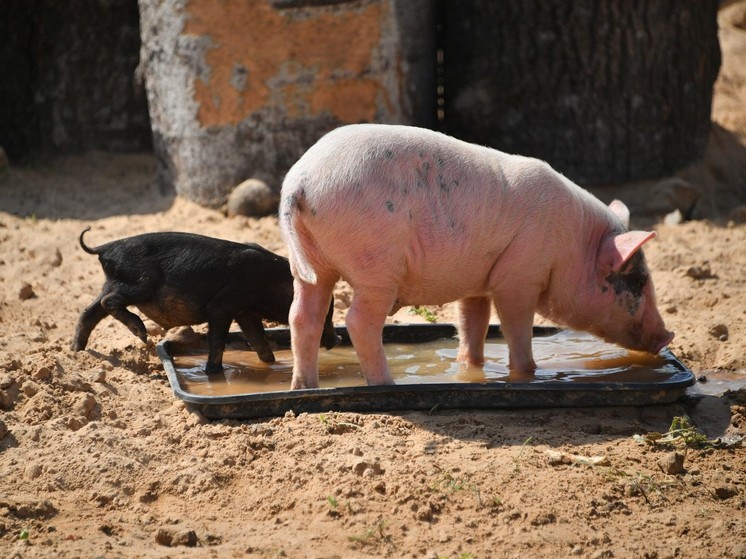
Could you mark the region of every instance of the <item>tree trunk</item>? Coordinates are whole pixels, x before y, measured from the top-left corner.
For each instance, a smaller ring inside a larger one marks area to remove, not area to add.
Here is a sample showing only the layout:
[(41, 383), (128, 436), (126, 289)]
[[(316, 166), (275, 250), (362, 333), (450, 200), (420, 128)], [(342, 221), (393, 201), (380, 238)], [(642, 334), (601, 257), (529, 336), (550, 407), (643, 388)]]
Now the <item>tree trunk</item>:
[(234, 187), (250, 177), (262, 179), (277, 191), (286, 171), (319, 137), (339, 125), (356, 122), (392, 122), (433, 126), (435, 110), (434, 60), (435, 44), (434, 9), (428, 0), (224, 0), (159, 1), (141, 0), (142, 56), (161, 182), (174, 185), (178, 194), (205, 205), (220, 206)]
[(717, 33), (718, 0), (442, 0), (440, 6), (443, 22), (445, 130), (452, 135), (506, 151), (541, 158), (581, 184), (619, 182), (668, 175), (702, 155), (708, 137), (713, 86), (721, 62)]
[(89, 149), (113, 151), (143, 151), (151, 148), (151, 133), (144, 88), (136, 88), (135, 71), (139, 61), (139, 16), (137, 0), (3, 0), (0, 4), (0, 35), (6, 43), (0, 51), (0, 64), (5, 75), (0, 81), (0, 142), (13, 160), (40, 152), (54, 153), (77, 152)]

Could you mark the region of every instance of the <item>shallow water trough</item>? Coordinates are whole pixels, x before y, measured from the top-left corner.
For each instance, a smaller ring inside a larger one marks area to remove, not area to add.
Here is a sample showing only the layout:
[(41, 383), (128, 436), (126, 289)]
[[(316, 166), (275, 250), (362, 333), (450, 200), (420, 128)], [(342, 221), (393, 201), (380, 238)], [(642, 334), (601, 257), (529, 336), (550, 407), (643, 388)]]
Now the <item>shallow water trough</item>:
[(628, 351), (583, 333), (547, 327), (535, 327), (533, 344), (537, 370), (534, 375), (516, 375), (507, 369), (507, 347), (498, 324), (490, 326), (485, 349), (486, 364), (482, 367), (466, 366), (455, 362), (457, 348), (456, 327), (451, 324), (385, 325), (383, 332), (384, 345), (396, 386), (367, 386), (345, 328), (336, 327), (343, 343), (331, 350), (319, 349), (320, 389), (290, 390), (292, 359), (289, 330), (284, 328), (267, 329), (277, 361), (271, 364), (261, 362), (240, 333), (231, 333), (224, 357), (224, 373), (209, 376), (204, 373), (207, 349), (205, 344), (186, 345), (165, 341), (158, 344), (157, 350), (175, 395), (210, 419), (243, 419), (282, 415), (286, 413), (345, 411), (366, 412), (403, 410), (490, 409), (545, 407), (628, 406), (671, 403), (680, 398), (695, 381), (694, 374), (667, 349), (657, 356)]

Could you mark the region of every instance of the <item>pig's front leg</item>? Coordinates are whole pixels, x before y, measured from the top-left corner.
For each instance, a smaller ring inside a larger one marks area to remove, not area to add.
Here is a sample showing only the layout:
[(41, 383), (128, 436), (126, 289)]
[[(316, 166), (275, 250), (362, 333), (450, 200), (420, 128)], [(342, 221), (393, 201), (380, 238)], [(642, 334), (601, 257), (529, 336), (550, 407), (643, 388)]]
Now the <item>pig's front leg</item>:
[(459, 343), (457, 358), (458, 362), (470, 365), (484, 365), (484, 347), (486, 335), (488, 330), (491, 306), (491, 300), (487, 297), (474, 297), (460, 300), (458, 305), (459, 311), (459, 321), (458, 325)]
[(206, 374), (219, 373), (223, 371), (222, 359), (232, 318), (224, 316), (213, 316), (208, 321), (208, 331), (207, 336), (209, 354), (205, 369)]
[(269, 341), (260, 318), (244, 313), (235, 317), (235, 319), (248, 341), (257, 354), (260, 360), (266, 363), (271, 363), (275, 362), (275, 357), (269, 345)]
[(294, 282), (294, 295), (289, 314), (289, 323), (291, 335), (291, 343), (294, 363), (291, 389), (318, 388), (319, 384), (318, 361), (319, 347), (326, 315), (330, 304), (335, 281), (322, 281), (320, 277), (317, 284), (310, 284), (296, 278)]
[(395, 300), (395, 292), (386, 289), (370, 288), (361, 289), (356, 287), (351, 306), (346, 316), (346, 323), (349, 335), (358, 356), (362, 370), (368, 385), (379, 385), (394, 384), (388, 365), (382, 342), (382, 329), (387, 315)]
[(533, 321), (535, 309), (535, 305), (532, 299), (523, 300), (515, 297), (514, 292), (511, 297), (496, 298), (495, 302), (500, 319), (502, 331), (508, 345), (509, 357), (509, 368), (511, 372), (533, 373), (536, 368), (532, 352)]

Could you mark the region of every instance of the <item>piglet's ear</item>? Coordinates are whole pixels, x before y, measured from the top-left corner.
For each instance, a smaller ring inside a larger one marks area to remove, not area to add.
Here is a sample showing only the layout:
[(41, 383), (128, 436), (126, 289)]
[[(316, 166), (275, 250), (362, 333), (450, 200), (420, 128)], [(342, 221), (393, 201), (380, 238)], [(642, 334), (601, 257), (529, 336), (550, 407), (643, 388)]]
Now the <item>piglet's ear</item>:
[(626, 205), (621, 201), (615, 198), (609, 205), (609, 209), (621, 220), (625, 227), (629, 227), (630, 212)]
[(616, 272), (641, 248), (643, 244), (656, 236), (656, 232), (633, 231), (609, 237), (602, 243), (598, 259), (600, 267), (603, 273), (611, 273)]

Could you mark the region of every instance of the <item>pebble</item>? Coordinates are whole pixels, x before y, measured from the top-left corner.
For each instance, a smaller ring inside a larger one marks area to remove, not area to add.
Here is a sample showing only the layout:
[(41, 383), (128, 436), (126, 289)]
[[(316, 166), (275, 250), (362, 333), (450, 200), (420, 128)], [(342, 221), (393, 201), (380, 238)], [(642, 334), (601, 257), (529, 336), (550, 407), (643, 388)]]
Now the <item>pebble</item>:
[(26, 300), (37, 297), (31, 285), (27, 283), (23, 283), (19, 291), (19, 300)]
[(36, 383), (30, 380), (26, 380), (28, 381), (24, 382), (21, 388), (24, 394), (29, 398), (33, 396), (39, 392), (40, 386)]
[(106, 379), (106, 372), (103, 368), (99, 368), (94, 370), (91, 376), (91, 382), (96, 383), (105, 383)]
[(268, 215), (276, 211), (279, 203), (279, 195), (270, 188), (265, 181), (255, 178), (251, 178), (238, 185), (230, 194), (227, 201), (227, 213), (229, 217), (238, 216), (260, 217)]
[(716, 279), (719, 277), (712, 273), (709, 263), (705, 262), (700, 266), (693, 266), (688, 269), (686, 273), (687, 276), (697, 280)]
[(185, 530), (177, 532), (162, 528), (160, 528), (156, 533), (155, 540), (157, 544), (169, 547), (183, 546), (190, 547), (196, 547), (199, 541), (196, 534), (193, 530)]
[(34, 374), (35, 379), (44, 381), (49, 379), (51, 376), (51, 370), (46, 366), (41, 366)]
[(712, 326), (709, 330), (709, 334), (720, 341), (728, 341), (729, 333), (727, 325), (720, 323)]
[(25, 477), (31, 480), (37, 479), (42, 473), (42, 467), (38, 464), (32, 464), (27, 466), (24, 473)]
[(663, 456), (659, 461), (659, 465), (665, 474), (674, 475), (683, 473), (685, 471), (684, 464), (684, 455), (678, 452), (674, 451)]
[(383, 473), (383, 471), (379, 463), (375, 462), (371, 463), (364, 460), (360, 460), (355, 463), (352, 468), (352, 471), (357, 475), (366, 477), (370, 477), (374, 475), (379, 475)]

